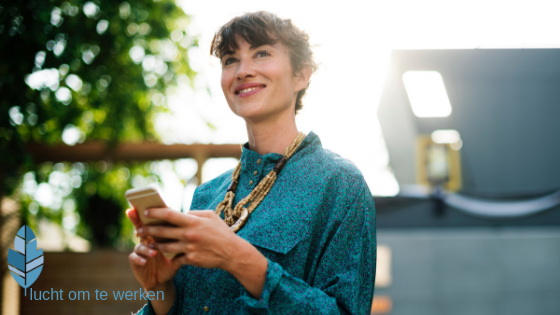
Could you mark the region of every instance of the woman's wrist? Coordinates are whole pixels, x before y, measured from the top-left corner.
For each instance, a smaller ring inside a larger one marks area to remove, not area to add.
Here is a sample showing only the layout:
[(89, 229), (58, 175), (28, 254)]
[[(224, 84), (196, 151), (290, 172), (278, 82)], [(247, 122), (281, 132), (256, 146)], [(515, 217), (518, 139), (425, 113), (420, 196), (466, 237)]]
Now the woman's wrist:
[(157, 287), (154, 291), (162, 291), (164, 294), (164, 299), (160, 300), (149, 300), (156, 315), (163, 314), (168, 314), (172, 307), (174, 302), (176, 293), (173, 281), (170, 280), (164, 283), (163, 283)]
[(242, 238), (237, 235), (232, 239), (232, 243), (227, 247), (229, 250), (228, 256), (224, 258), (223, 264), (219, 268), (224, 270), (233, 275), (236, 276), (239, 270), (243, 268), (246, 261), (247, 256), (253, 254), (250, 248), (247, 248), (252, 245)]
[(174, 284), (172, 280), (169, 280), (163, 283), (158, 286), (157, 290), (153, 290), (156, 291), (163, 291), (165, 294), (174, 292), (175, 290)]
[(231, 248), (233, 248), (232, 255), (223, 269), (234, 276), (254, 298), (260, 298), (266, 277), (266, 273), (268, 266), (268, 261), (265, 256), (260, 253), (252, 244), (238, 236), (237, 244)]

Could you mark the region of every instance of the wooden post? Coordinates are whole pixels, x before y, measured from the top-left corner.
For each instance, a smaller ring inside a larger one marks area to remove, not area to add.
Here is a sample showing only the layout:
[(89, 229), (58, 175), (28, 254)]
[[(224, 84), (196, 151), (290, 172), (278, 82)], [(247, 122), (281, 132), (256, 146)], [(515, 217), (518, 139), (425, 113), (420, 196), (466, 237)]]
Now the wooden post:
[[(4, 182), (3, 171), (0, 166), (0, 254), (0, 260), (1, 258), (0, 265), (0, 305), (4, 305), (3, 292), (4, 294), (4, 280), (3, 282), (6, 267), (4, 258), (5, 254), (5, 249), (3, 245), (4, 244), (3, 235), (2, 230), (3, 232), (3, 223), (4, 221), (2, 208), (3, 186), (3, 180)], [(3, 315), (3, 310), (0, 308), (0, 315)]]
[(195, 177), (196, 177), (198, 181), (198, 185), (202, 184), (202, 169), (204, 165), (204, 164), (208, 158), (208, 154), (206, 152), (202, 151), (198, 151), (195, 156), (195, 159), (197, 163), (197, 171)]
[(19, 205), (15, 200), (5, 197), (0, 197), (0, 252), (0, 296), (1, 304), (0, 313), (4, 315), (15, 315), (19, 314), (19, 308), (20, 300), (19, 296), (21, 289), (19, 285), (12, 279), (11, 275), (8, 271), (7, 264), (7, 257), (8, 249), (13, 246), (14, 238), (20, 226), (20, 212)]

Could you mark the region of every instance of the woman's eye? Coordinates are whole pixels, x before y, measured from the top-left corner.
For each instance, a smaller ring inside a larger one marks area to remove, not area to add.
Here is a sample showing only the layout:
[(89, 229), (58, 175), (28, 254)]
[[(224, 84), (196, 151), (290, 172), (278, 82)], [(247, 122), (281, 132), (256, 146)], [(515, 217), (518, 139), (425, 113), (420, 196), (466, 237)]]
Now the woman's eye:
[(235, 58), (228, 58), (224, 63), (224, 65), (228, 65), (235, 61)]
[(264, 50), (257, 52), (255, 56), (259, 56), (263, 57), (270, 56), (270, 53), (268, 51)]

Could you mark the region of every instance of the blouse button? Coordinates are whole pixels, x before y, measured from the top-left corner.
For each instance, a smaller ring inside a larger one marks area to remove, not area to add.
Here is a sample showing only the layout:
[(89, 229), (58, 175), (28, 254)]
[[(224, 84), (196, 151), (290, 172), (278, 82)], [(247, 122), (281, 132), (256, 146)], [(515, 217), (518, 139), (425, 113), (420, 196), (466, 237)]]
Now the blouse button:
[(252, 179), (249, 183), (249, 185), (252, 185), (253, 184), (253, 180)]
[(255, 162), (258, 164), (260, 164), (261, 163), (261, 159), (259, 159)]
[(209, 308), (206, 306), (204, 306), (203, 309), (206, 313), (207, 312), (209, 311)]
[(257, 175), (258, 173), (258, 171), (254, 171), (254, 173), (252, 174)]

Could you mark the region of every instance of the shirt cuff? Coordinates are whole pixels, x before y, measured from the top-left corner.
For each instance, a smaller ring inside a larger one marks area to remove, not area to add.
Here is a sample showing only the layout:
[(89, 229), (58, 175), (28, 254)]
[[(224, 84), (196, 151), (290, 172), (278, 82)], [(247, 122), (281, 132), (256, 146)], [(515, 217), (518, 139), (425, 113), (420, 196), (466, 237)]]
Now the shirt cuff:
[(155, 313), (150, 303), (150, 301), (148, 301), (147, 304), (146, 304), (136, 313), (133, 315), (155, 315)]
[(279, 283), (281, 279), (283, 274), (283, 270), (281, 266), (267, 258), (268, 264), (267, 268), (265, 281), (263, 289), (261, 295), (260, 299), (256, 299), (252, 297), (248, 291), (241, 285), (241, 295), (239, 299), (245, 303), (249, 308), (262, 309), (267, 309), (269, 305), (270, 295), (275, 290)]
[[(147, 304), (145, 304), (143, 308), (137, 313), (134, 315), (156, 315), (151, 304), (151, 302), (152, 301), (148, 300)], [(171, 315), (176, 313), (177, 298), (177, 294), (175, 294), (175, 298), (172, 307), (168, 313), (168, 315)]]

